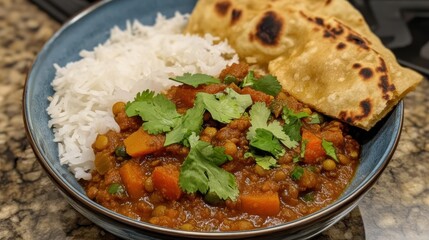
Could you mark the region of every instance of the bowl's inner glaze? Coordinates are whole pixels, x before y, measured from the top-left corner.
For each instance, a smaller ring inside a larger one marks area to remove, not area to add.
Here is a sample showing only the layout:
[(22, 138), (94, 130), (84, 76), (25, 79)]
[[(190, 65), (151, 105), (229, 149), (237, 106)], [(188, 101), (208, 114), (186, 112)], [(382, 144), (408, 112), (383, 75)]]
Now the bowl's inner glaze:
[[(24, 114), (26, 125), (32, 145), (42, 164), (48, 171), (55, 182), (61, 186), (66, 186), (66, 190), (77, 198), (87, 202), (92, 201), (87, 198), (83, 189), (65, 166), (61, 166), (58, 159), (58, 152), (57, 143), (53, 143), (53, 133), (47, 123), (49, 119), (46, 109), (49, 104), (47, 97), (53, 95), (53, 90), (50, 84), (54, 78), (55, 74), (54, 63), (63, 66), (69, 62), (78, 60), (80, 50), (91, 50), (100, 43), (105, 42), (108, 38), (112, 27), (116, 25), (124, 30), (127, 20), (137, 19), (144, 24), (153, 24), (157, 13), (159, 12), (168, 17), (173, 16), (176, 11), (183, 13), (191, 13), (196, 0), (184, 0), (178, 1), (174, 0), (152, 1), (126, 0), (128, 1), (113, 1), (102, 4), (89, 14), (83, 15), (65, 25), (45, 46), (40, 53), (28, 77), (24, 93)], [(402, 101), (391, 113), (369, 132), (357, 130), (358, 137), (363, 145), (360, 165), (357, 170), (355, 177), (343, 195), (332, 205), (327, 208), (332, 210), (339, 202), (360, 196), (368, 186), (372, 184), (389, 160), (397, 143), (402, 125), (403, 109)], [(104, 208), (110, 214), (116, 214)]]

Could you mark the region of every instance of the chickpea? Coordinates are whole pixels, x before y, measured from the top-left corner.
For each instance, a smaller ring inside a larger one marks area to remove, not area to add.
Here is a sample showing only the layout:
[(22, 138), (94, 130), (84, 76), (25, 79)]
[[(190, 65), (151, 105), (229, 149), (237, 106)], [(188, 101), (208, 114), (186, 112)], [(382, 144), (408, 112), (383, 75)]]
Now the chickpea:
[(119, 114), (119, 113), (124, 111), (125, 109), (125, 103), (123, 102), (116, 102), (112, 107), (112, 113), (115, 115)]
[(154, 191), (154, 187), (152, 179), (152, 177), (148, 177), (145, 181), (144, 186), (146, 191), (148, 192), (152, 192)]
[(264, 176), (267, 175), (267, 171), (261, 167), (262, 166), (256, 164), (254, 170), (256, 174), (260, 176)]
[(346, 165), (350, 163), (350, 159), (346, 156), (342, 154), (338, 154), (338, 159), (341, 164)]
[(210, 143), (211, 142), (211, 138), (209, 136), (205, 135), (201, 135), (200, 138), (200, 140), (206, 142)]
[(235, 155), (237, 152), (238, 151), (237, 148), (236, 144), (230, 141), (227, 141), (224, 145), (225, 150), (225, 154), (227, 154), (231, 156)]
[(336, 169), (336, 164), (334, 160), (330, 159), (327, 159), (323, 161), (322, 165), (323, 169), (327, 171), (331, 171)]
[(286, 100), (287, 99), (287, 95), (283, 92), (279, 92), (278, 96), (277, 94), (277, 99), (280, 100)]
[(281, 181), (286, 179), (287, 177), (286, 173), (284, 171), (280, 170), (279, 170), (275, 172), (274, 176), (274, 180), (277, 181)]
[(351, 156), (349, 157), (356, 158), (358, 157), (358, 152), (356, 151), (351, 151), (349, 155)]
[(160, 206), (156, 206), (152, 212), (151, 216), (152, 215), (154, 217), (158, 217), (166, 215), (165, 214), (165, 210), (166, 212), (167, 207), (163, 205), (158, 205)]
[(194, 230), (194, 226), (193, 225), (189, 223), (186, 223), (180, 226), (180, 228), (181, 230), (190, 231)]
[(108, 136), (102, 135), (98, 135), (94, 144), (95, 145), (93, 145), (96, 150), (100, 151), (104, 149), (108, 146), (109, 141), (107, 137)]
[(238, 230), (249, 230), (254, 228), (254, 226), (250, 221), (244, 220), (239, 220), (236, 222), (235, 223)]
[(216, 134), (217, 133), (217, 129), (213, 127), (207, 127), (203, 130), (203, 134), (211, 138), (213, 138)]

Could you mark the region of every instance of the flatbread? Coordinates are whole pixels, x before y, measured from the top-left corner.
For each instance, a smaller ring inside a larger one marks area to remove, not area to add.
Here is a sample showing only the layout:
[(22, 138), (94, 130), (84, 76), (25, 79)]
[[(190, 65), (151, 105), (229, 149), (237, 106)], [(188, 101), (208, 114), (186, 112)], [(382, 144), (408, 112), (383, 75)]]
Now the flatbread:
[(246, 0), (200, 0), (191, 16), (187, 28), (187, 32), (201, 34), (209, 33), (228, 40), (240, 57), (251, 63), (256, 63), (277, 77), (285, 90), (302, 102), (311, 106), (318, 111), (358, 127), (368, 130), (387, 114), (400, 99), (420, 82), (423, 77), (417, 73), (399, 65), (391, 51), (384, 47), (379, 39), (373, 34), (360, 13), (344, 0), (284, 0), (268, 1)]

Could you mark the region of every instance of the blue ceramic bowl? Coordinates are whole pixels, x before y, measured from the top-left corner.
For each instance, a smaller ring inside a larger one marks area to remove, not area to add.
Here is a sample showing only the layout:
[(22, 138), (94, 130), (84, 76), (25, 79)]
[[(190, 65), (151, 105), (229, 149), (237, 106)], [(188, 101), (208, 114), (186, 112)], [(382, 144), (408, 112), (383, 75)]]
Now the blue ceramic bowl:
[(142, 238), (146, 239), (169, 238), (173, 239), (184, 238), (209, 238), (213, 239), (224, 238), (293, 239), (300, 239), (313, 236), (334, 224), (355, 207), (358, 202), (376, 181), (389, 161), (395, 149), (401, 130), (403, 115), (403, 106), (402, 102), (382, 121), (370, 133), (357, 131), (358, 137), (363, 145), (362, 150), (361, 161), (354, 178), (350, 185), (341, 197), (331, 205), (317, 212), (294, 221), (272, 227), (240, 232), (190, 232), (166, 228), (131, 219), (109, 210), (97, 204), (88, 198), (83, 189), (66, 167), (59, 164), (57, 144), (53, 142), (53, 132), (48, 126), (49, 117), (45, 110), (49, 104), (47, 97), (53, 95), (53, 90), (50, 84), (55, 75), (54, 62), (62, 66), (69, 62), (79, 60), (78, 52), (82, 49), (91, 50), (98, 44), (108, 39), (111, 28), (115, 25), (124, 28), (127, 19), (137, 19), (146, 24), (153, 24), (158, 11), (170, 18), (177, 11), (184, 13), (191, 12), (197, 0), (145, 0), (123, 0), (121, 1), (104, 1), (92, 7), (74, 18), (60, 29), (44, 47), (39, 54), (28, 76), (23, 97), (24, 118), (29, 140), (41, 164), (63, 195), (74, 208), (99, 226), (116, 235), (125, 238)]

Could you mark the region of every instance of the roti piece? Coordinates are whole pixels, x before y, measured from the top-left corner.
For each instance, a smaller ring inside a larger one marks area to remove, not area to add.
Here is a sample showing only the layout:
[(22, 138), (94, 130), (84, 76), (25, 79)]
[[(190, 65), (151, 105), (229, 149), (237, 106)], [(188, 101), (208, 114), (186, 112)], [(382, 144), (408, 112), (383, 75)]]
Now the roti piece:
[(209, 33), (228, 40), (240, 57), (251, 63), (256, 63), (277, 77), (286, 91), (299, 100), (311, 106), (318, 111), (364, 129), (368, 130), (391, 110), (393, 106), (422, 80), (422, 76), (411, 70), (400, 66), (391, 51), (384, 47), (379, 39), (372, 33), (361, 15), (346, 0), (283, 0), (271, 1), (241, 0), (200, 0), (191, 16), (187, 32), (202, 34)]

